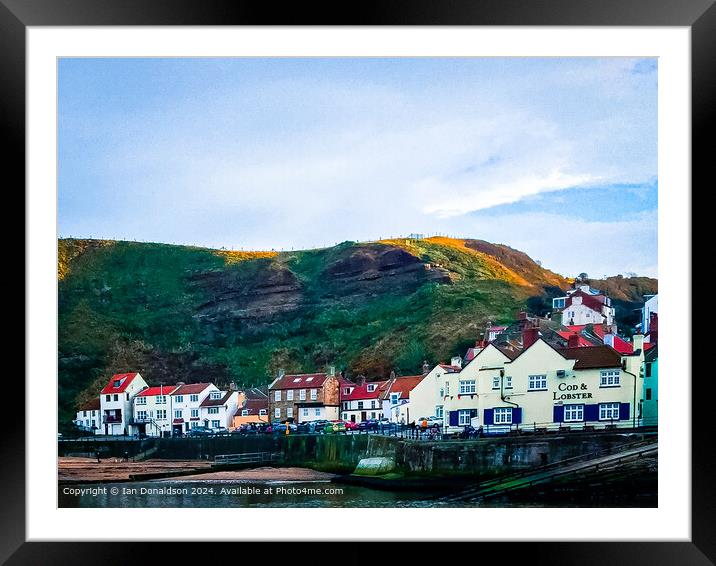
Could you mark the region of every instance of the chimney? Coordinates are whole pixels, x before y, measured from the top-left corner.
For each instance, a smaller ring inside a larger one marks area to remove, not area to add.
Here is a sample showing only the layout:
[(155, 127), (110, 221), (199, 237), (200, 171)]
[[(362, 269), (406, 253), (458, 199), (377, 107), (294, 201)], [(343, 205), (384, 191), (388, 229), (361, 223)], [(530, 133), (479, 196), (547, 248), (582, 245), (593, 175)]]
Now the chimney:
[(518, 314), (518, 320), (527, 320), (527, 312), (525, 311), (520, 311)]
[(644, 339), (644, 335), (642, 334), (635, 334), (632, 338), (632, 346), (635, 353), (638, 349), (639, 350), (643, 351)]
[(332, 377), (335, 376), (335, 366), (330, 366), (328, 369), (328, 375)]
[(389, 380), (390, 378), (392, 380), (396, 378), (396, 374), (394, 370), (393, 369), (390, 373)]
[(539, 328), (524, 328), (522, 334), (523, 349), (527, 349), (539, 339)]
[(422, 367), (422, 371), (423, 375), (427, 375), (430, 371), (430, 367), (427, 361), (428, 360), (424, 360)]
[(358, 375), (356, 378), (356, 385), (358, 386), (362, 386), (364, 385), (366, 381), (366, 377), (363, 375)]
[(285, 370), (283, 368), (279, 368), (281, 369), (278, 369), (278, 377), (279, 379), (283, 377), (285, 374)]
[(571, 348), (575, 348), (579, 347), (579, 335), (576, 333), (572, 334), (570, 334), (568, 338), (568, 347)]
[(229, 385), (229, 390), (232, 391), (237, 391), (238, 389), (238, 387), (236, 383), (234, 382), (230, 382)]
[(614, 347), (614, 334), (610, 333), (605, 333), (604, 336), (603, 340), (604, 344), (609, 346)]
[(459, 356), (453, 356), (451, 360), (451, 365), (456, 367), (460, 367), (461, 369), (462, 363), (462, 358)]

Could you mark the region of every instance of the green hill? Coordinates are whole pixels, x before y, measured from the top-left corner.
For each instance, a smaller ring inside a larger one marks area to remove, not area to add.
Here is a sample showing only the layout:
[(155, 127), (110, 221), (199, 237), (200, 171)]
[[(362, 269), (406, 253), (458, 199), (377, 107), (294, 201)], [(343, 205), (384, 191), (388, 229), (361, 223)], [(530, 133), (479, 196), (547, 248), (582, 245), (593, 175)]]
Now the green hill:
[(225, 385), (232, 381), (245, 385), (266, 384), (280, 367), (288, 371), (312, 371), (329, 365), (374, 377), (417, 371), (425, 358), (432, 363), (460, 353), (478, 337), (488, 320), (508, 323), (520, 309), (544, 310), (550, 299), (571, 282), (541, 267), (520, 251), (482, 241), (433, 238), (422, 240), (392, 240), (360, 244), (347, 242), (331, 248), (292, 252), (235, 252), (183, 246), (115, 241), (63, 239), (58, 244), (59, 326), (59, 397), (61, 422), (73, 418), (76, 404), (93, 396), (113, 372), (139, 371), (151, 384), (202, 381)]

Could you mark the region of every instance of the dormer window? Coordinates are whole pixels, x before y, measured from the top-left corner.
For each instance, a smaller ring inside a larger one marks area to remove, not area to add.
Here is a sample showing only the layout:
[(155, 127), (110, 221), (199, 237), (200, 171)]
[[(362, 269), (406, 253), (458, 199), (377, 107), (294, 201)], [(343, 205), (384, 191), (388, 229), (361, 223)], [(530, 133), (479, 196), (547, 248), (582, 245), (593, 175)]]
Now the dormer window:
[(376, 388), (376, 385), (374, 384), (368, 384), (367, 389), (368, 392), (374, 392)]
[(344, 394), (346, 395), (350, 395), (350, 394), (352, 390), (351, 388), (344, 388)]
[(120, 387), (123, 381), (123, 379), (119, 379), (114, 381), (113, 387), (117, 388)]
[(212, 391), (210, 394), (210, 398), (213, 399), (220, 399), (221, 397), (221, 391)]
[(391, 404), (397, 404), (399, 398), (399, 394), (397, 393), (392, 393), (391, 396)]
[(292, 381), (295, 383), (299, 383), (301, 380), (301, 378), (296, 378)]
[(310, 377), (306, 378), (307, 383), (308, 382), (310, 382), (314, 379), (313, 377)]

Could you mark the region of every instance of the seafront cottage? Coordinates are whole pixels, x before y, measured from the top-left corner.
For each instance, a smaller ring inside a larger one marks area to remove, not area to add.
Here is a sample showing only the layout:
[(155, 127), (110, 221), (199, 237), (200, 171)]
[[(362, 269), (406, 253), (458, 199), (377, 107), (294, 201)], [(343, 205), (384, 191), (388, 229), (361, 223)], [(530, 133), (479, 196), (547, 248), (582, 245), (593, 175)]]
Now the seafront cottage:
[(97, 397), (80, 406), (80, 407), (76, 414), (75, 425), (80, 429), (86, 432), (94, 434), (101, 432), (100, 423), (100, 398)]
[(179, 383), (177, 388), (170, 395), (171, 402), (172, 426), (172, 435), (187, 433), (190, 429), (199, 426), (205, 426), (200, 414), (203, 401), (213, 392), (219, 390), (213, 383), (201, 383), (185, 384)]
[(568, 290), (566, 296), (553, 298), (553, 320), (561, 314), (561, 324), (567, 325), (605, 324), (611, 327), (614, 323), (615, 310), (611, 303), (611, 299), (600, 290), (592, 288), (588, 285), (578, 285), (574, 289)]
[(238, 391), (238, 406), (233, 418), (230, 428), (235, 429), (244, 424), (251, 423), (255, 423), (268, 422), (268, 389), (265, 387), (255, 387)]
[(114, 374), (107, 384), (100, 392), (101, 425), (99, 434), (112, 435), (134, 435), (135, 429), (131, 423), (132, 417), (132, 403), (135, 396), (148, 386), (139, 373)]
[(238, 407), (238, 399), (239, 395), (237, 391), (221, 391), (217, 389), (209, 392), (200, 405), (200, 421), (203, 426), (214, 429), (221, 428), (228, 429), (231, 424)]
[(449, 433), (457, 432), (472, 424), (480, 409), (478, 391), (478, 385), (482, 382), (491, 383), (494, 376), (498, 375), (504, 364), (510, 361), (514, 355), (507, 349), (502, 350), (493, 343), (490, 343), (478, 351), (460, 372), (446, 372), (442, 377), (439, 394), (442, 398), (445, 431)]
[(366, 382), (365, 376), (358, 376), (355, 383), (344, 381), (341, 385), (340, 393), (341, 411), (341, 419), (345, 421), (358, 422), (362, 422), (371, 419), (379, 419), (383, 417), (381, 395), (390, 381), (386, 381)]
[(327, 373), (301, 374), (284, 374), (282, 370), (277, 377), (269, 386), (269, 419), (277, 421), (292, 419), (296, 422), (305, 422), (322, 419), (331, 420), (337, 420), (339, 416), (340, 400), (339, 388), (341, 383), (332, 366)]
[(642, 373), (643, 377), (643, 387), (641, 419), (643, 426), (658, 426), (658, 346), (654, 346), (647, 351), (644, 357), (643, 369)]
[(440, 418), (444, 418), (444, 407), (445, 387), (449, 380), (449, 376), (453, 374), (459, 374), (462, 368), (462, 359), (458, 356), (452, 358), (451, 364), (438, 364), (431, 370), (425, 376), (413, 389), (410, 393), (410, 408), (411, 418), (413, 421), (418, 418), (434, 416)]
[(132, 423), (139, 434), (150, 436), (166, 436), (171, 434), (172, 426), (171, 393), (177, 389), (180, 385), (161, 385), (154, 387), (149, 387), (143, 390), (135, 397)]
[(423, 415), (415, 415), (412, 411), (410, 401), (410, 396), (412, 391), (425, 377), (425, 375), (414, 375), (410, 376), (392, 377), (381, 396), (383, 415), (392, 422), (397, 423), (407, 424), (415, 420), (415, 418)]

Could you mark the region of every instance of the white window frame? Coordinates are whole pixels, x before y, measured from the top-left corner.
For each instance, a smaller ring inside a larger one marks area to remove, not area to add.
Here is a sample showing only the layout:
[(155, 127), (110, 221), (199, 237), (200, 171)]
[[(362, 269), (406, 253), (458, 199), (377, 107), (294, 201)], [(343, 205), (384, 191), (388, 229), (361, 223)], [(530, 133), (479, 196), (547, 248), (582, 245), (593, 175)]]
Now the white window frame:
[(616, 369), (612, 370), (600, 370), (600, 388), (605, 387), (620, 387), (620, 380), (621, 370)]
[(191, 409), (190, 414), (191, 418), (198, 418), (199, 416), (199, 409)]
[(562, 406), (564, 410), (563, 419), (564, 422), (584, 422), (584, 404), (566, 404)]
[(391, 395), (390, 399), (391, 405), (396, 405), (398, 402), (399, 398), (399, 394), (397, 393), (391, 393)]
[(376, 388), (376, 384), (368, 384), (367, 387), (367, 392), (374, 392)]
[(166, 395), (157, 395), (155, 399), (155, 404), (159, 405), (160, 404), (167, 404)]
[(214, 390), (210, 392), (210, 399), (217, 400), (215, 399), (220, 399), (222, 395), (222, 393), (223, 392)]
[(287, 419), (293, 417), (293, 407), (287, 407), (286, 412)]
[(528, 391), (545, 391), (548, 389), (547, 384), (547, 378), (546, 374), (537, 374), (533, 375), (528, 375)]
[(497, 425), (512, 424), (512, 407), (500, 407), (493, 409), (493, 424)]
[(249, 410), (247, 409), (242, 409), (241, 414), (241, 416), (248, 416), (249, 414)]
[(174, 411), (174, 418), (178, 419), (183, 418), (183, 410), (179, 409)]
[(476, 379), (470, 379), (468, 380), (459, 380), (459, 390), (460, 394), (476, 394)]
[(137, 397), (137, 405), (146, 405), (146, 397)]
[(304, 407), (302, 413), (304, 417), (310, 416), (309, 415), (309, 409)]
[(444, 410), (443, 405), (437, 405), (435, 408), (435, 416), (439, 418), (443, 418), (444, 414)]
[(276, 419), (280, 419), (281, 413), (281, 409), (278, 407), (276, 407), (274, 411), (274, 415)]
[(503, 379), (505, 379), (505, 384), (504, 388), (507, 389), (513, 389), (512, 378), (512, 376), (507, 376)]
[(304, 401), (306, 400), (306, 391), (305, 389), (301, 389), (300, 391), (299, 389), (299, 400)]
[(492, 389), (494, 390), (498, 390), (500, 387), (500, 377), (498, 376), (493, 376), (492, 385)]
[(320, 408), (316, 408), (315, 411), (315, 416), (320, 416), (321, 412), (321, 409)]
[(219, 428), (221, 425), (221, 421), (219, 420), (213, 420), (211, 421), (212, 425), (212, 428)]
[(158, 409), (156, 412), (156, 420), (166, 420), (166, 409)]
[(458, 426), (465, 426), (470, 425), (471, 421), (471, 409), (462, 409), (458, 411)]
[(259, 411), (259, 415), (262, 416), (268, 415), (267, 414), (267, 409), (260, 409)]
[(146, 420), (147, 418), (147, 412), (143, 410), (139, 410), (141, 411), (137, 411), (137, 419), (140, 420)]
[(183, 395), (179, 395), (175, 396), (175, 402), (179, 403), (183, 403), (184, 402), (183, 397)]
[(310, 392), (310, 396), (311, 400), (317, 400), (317, 389), (311, 389)]
[(281, 401), (281, 390), (275, 390), (274, 395), (274, 401)]
[(191, 394), (190, 397), (190, 402), (198, 402), (199, 400), (199, 395), (197, 394)]
[(219, 407), (208, 407), (207, 413), (211, 415), (218, 414), (219, 412)]
[(610, 402), (608, 403), (599, 403), (599, 420), (604, 421), (619, 420), (620, 416), (620, 402)]
[(286, 392), (286, 400), (289, 401), (293, 401), (294, 396), (294, 392), (292, 389), (288, 389)]

